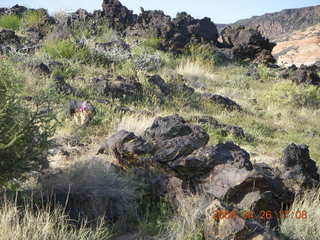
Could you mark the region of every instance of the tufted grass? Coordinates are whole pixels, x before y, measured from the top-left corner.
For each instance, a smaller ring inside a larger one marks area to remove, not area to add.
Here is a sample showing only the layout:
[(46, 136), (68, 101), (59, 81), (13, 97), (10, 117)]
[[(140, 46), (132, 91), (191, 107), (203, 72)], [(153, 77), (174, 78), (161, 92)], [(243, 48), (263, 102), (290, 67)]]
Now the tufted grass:
[[(294, 202), (290, 210), (289, 209), (289, 214), (287, 218), (283, 218), (280, 227), (280, 231), (285, 235), (291, 239), (312, 240), (318, 240), (320, 237), (320, 228), (319, 224), (320, 212), (319, 208), (320, 200), (320, 188), (304, 193), (305, 194), (301, 198), (297, 198)], [(301, 217), (304, 210), (306, 214), (306, 219)]]
[(206, 201), (204, 196), (196, 195), (191, 195), (189, 196), (185, 196), (177, 202), (178, 204), (177, 209), (174, 214), (171, 218), (165, 225), (160, 233), (157, 237), (157, 239), (162, 240), (203, 240), (203, 226), (201, 223), (201, 219), (204, 215), (206, 206), (207, 206), (208, 202)]
[(66, 240), (108, 240), (111, 236), (110, 231), (104, 227), (102, 223), (98, 224), (95, 228), (90, 228), (87, 222), (84, 221), (79, 227), (72, 225), (68, 217), (63, 210), (60, 208), (40, 210), (33, 210), (32, 206), (28, 204), (22, 207), (13, 201), (6, 200), (0, 207), (0, 240), (22, 240), (26, 239), (35, 240), (53, 239)]

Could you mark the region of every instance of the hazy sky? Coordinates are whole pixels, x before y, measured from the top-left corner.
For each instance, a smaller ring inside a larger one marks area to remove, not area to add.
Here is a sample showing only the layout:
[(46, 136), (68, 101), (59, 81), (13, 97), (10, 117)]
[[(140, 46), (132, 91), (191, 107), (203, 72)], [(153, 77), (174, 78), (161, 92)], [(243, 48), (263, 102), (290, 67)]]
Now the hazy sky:
[[(185, 11), (198, 18), (209, 17), (216, 23), (231, 23), (237, 20), (250, 17), (256, 15), (261, 15), (265, 13), (278, 11), (283, 9), (292, 8), (296, 8), (308, 6), (318, 5), (320, 4), (320, 0), (159, 0), (122, 0), (121, 2), (130, 9), (134, 10), (134, 11), (139, 14), (141, 5), (146, 10), (151, 10), (158, 9), (162, 10), (167, 14), (173, 16), (180, 11)], [(83, 8), (91, 11), (102, 8), (101, 7), (102, 0), (0, 0), (0, 7), (10, 7), (17, 3), (28, 7), (37, 8), (46, 8), (51, 13), (62, 10), (69, 11), (73, 11), (79, 8)]]

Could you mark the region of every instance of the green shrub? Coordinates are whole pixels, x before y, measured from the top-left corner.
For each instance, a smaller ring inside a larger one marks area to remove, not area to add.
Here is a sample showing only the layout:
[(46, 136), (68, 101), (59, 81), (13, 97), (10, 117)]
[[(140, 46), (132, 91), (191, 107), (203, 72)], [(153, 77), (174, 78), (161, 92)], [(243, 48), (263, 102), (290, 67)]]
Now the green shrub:
[(79, 61), (81, 63), (86, 64), (105, 65), (111, 63), (110, 58), (107, 56), (96, 51), (92, 50), (91, 50), (86, 46), (78, 46), (74, 41), (70, 40), (51, 40), (53, 41), (48, 41), (43, 45), (44, 52), (54, 59), (63, 59)]
[(191, 44), (186, 48), (185, 53), (186, 57), (187, 57), (193, 61), (197, 61), (201, 62), (205, 64), (214, 65), (220, 64), (222, 63), (222, 59), (219, 56), (215, 51), (214, 47), (210, 44)]
[(35, 10), (28, 10), (24, 15), (22, 19), (22, 23), (24, 27), (28, 28), (29, 27), (37, 26), (44, 22), (44, 16), (43, 12)]
[(46, 53), (51, 57), (55, 59), (64, 58), (70, 59), (74, 57), (77, 53), (77, 47), (75, 43), (69, 40), (62, 40), (60, 41), (47, 41), (43, 46)]
[(13, 178), (21, 178), (25, 172), (38, 169), (44, 162), (41, 157), (41, 155), (47, 148), (49, 144), (48, 138), (52, 136), (54, 128), (50, 126), (50, 122), (52, 119), (49, 115), (41, 114), (37, 111), (31, 111), (30, 108), (23, 103), (19, 94), (21, 87), (21, 80), (15, 73), (10, 65), (4, 61), (0, 65), (0, 151), (0, 185), (4, 184)]
[(320, 88), (316, 86), (308, 85), (310, 86), (297, 85), (289, 81), (282, 81), (284, 82), (279, 82), (273, 85), (271, 90), (267, 96), (267, 99), (271, 100), (274, 102), (278, 102), (282, 104), (289, 105), (295, 107), (299, 107), (318, 108), (320, 105)]
[(145, 39), (143, 42), (143, 46), (147, 47), (148, 48), (154, 49), (155, 50), (159, 50), (161, 47), (161, 40), (159, 38), (153, 37), (152, 37)]
[(21, 21), (19, 17), (15, 15), (2, 15), (4, 16), (0, 16), (0, 27), (7, 29), (9, 29), (15, 31), (19, 29), (21, 24)]

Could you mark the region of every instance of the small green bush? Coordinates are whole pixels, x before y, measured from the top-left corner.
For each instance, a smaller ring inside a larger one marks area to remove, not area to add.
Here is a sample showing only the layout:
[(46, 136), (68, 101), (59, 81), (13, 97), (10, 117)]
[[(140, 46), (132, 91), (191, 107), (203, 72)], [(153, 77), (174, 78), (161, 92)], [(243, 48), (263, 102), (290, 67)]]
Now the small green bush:
[(22, 23), (25, 28), (36, 26), (37, 26), (44, 22), (44, 15), (41, 11), (33, 10), (28, 10), (24, 15), (22, 19)]
[(0, 16), (0, 27), (7, 29), (9, 29), (15, 31), (19, 29), (21, 24), (21, 21), (19, 17), (15, 15), (2, 15), (4, 16)]
[(161, 47), (161, 40), (159, 38), (153, 37), (152, 37), (145, 39), (143, 42), (143, 46), (147, 47), (148, 48), (154, 49), (155, 50), (159, 50)]
[(287, 105), (290, 105), (296, 107), (318, 108), (320, 105), (320, 88), (316, 86), (310, 86), (297, 85), (289, 81), (277, 82), (279, 83), (274, 84), (271, 90), (267, 96), (267, 100), (268, 99)]
[(0, 146), (0, 186), (15, 178), (23, 177), (23, 174), (31, 170), (35, 170), (42, 166), (44, 162), (40, 155), (49, 147), (49, 138), (52, 136), (54, 128), (50, 126), (50, 121), (53, 119), (48, 115), (42, 114), (37, 111), (33, 111), (23, 103), (19, 95), (21, 88), (21, 79), (16, 75), (9, 63), (1, 62), (0, 65)]
[(221, 64), (223, 61), (219, 55), (220, 54), (216, 53), (214, 47), (210, 44), (191, 44), (186, 48), (185, 53), (186, 57), (190, 58), (193, 61), (197, 61), (201, 62), (205, 64), (214, 65)]
[(48, 41), (43, 45), (44, 52), (54, 59), (64, 59), (78, 61), (83, 64), (106, 65), (111, 63), (110, 58), (107, 56), (96, 51), (90, 49), (86, 46), (78, 46), (74, 41), (70, 40), (51, 40), (53, 41)]
[(64, 58), (70, 59), (74, 57), (77, 53), (77, 47), (75, 43), (69, 40), (62, 40), (60, 41), (47, 41), (43, 46), (46, 53), (51, 57), (55, 59)]

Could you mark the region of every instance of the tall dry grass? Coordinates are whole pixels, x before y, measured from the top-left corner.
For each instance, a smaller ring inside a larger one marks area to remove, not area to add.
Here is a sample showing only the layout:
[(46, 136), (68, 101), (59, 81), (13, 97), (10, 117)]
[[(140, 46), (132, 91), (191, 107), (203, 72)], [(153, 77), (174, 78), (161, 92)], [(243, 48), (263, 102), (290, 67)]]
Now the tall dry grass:
[(0, 208), (0, 240), (60, 240), (105, 240), (110, 239), (111, 235), (109, 231), (101, 224), (94, 229), (89, 227), (87, 223), (83, 222), (80, 227), (76, 227), (70, 224), (70, 222), (67, 216), (62, 209), (58, 208), (51, 211), (49, 209), (45, 210), (33, 210), (30, 204), (28, 204), (21, 208), (14, 202), (7, 200), (6, 199)]
[[(305, 193), (301, 198), (297, 198), (294, 202), (290, 210), (288, 217), (283, 220), (280, 226), (280, 231), (291, 239), (308, 240), (320, 240), (320, 227), (319, 223), (320, 217), (320, 188), (317, 189), (313, 190)], [(302, 216), (304, 210), (307, 216)]]
[(201, 240), (203, 231), (203, 219), (205, 210), (208, 205), (208, 201), (206, 199), (204, 195), (191, 195), (185, 197), (178, 202), (178, 207), (175, 214), (172, 218), (166, 225), (164, 229), (159, 235), (156, 239), (165, 240)]

